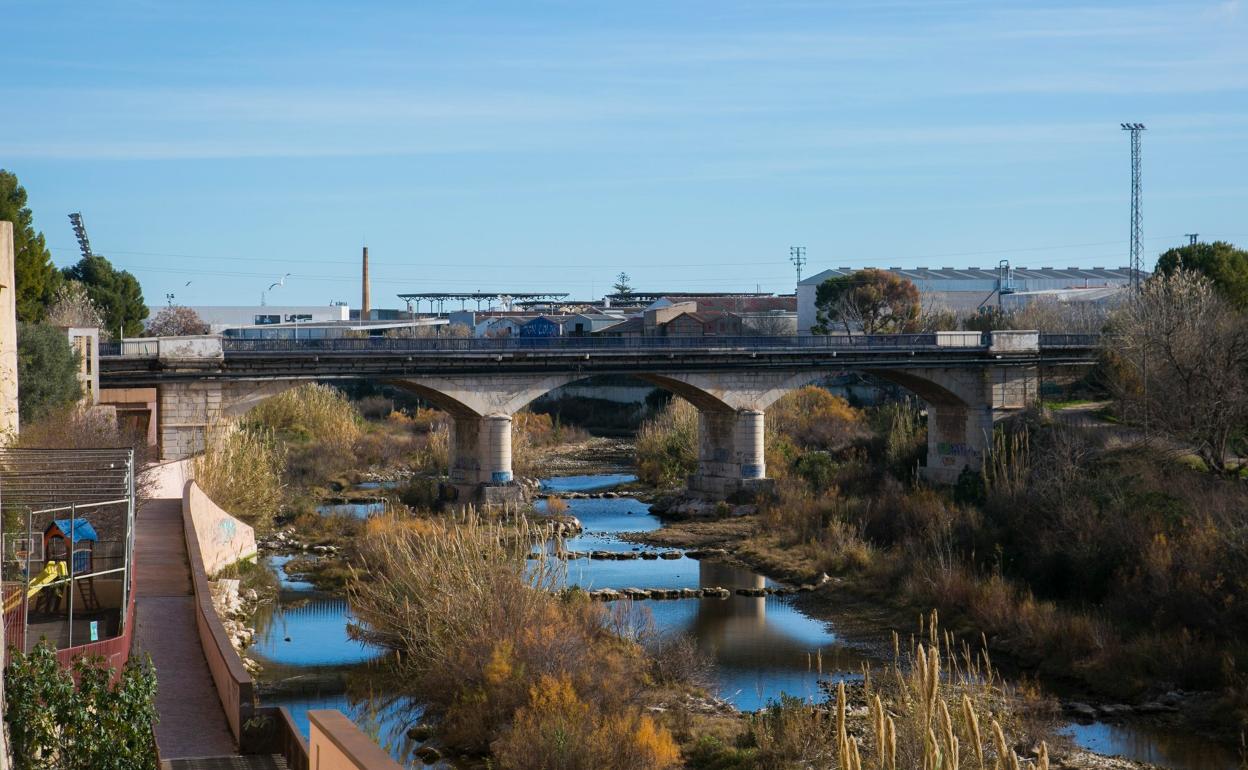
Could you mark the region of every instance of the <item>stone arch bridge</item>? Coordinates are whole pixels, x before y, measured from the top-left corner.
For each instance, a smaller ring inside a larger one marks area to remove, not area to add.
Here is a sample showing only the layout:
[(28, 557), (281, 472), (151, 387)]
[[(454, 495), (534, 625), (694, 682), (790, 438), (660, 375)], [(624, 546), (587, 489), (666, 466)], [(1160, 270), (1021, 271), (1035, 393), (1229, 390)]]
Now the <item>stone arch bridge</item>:
[(767, 477), (764, 455), (765, 410), (784, 393), (846, 370), (866, 373), (908, 388), (926, 403), (928, 414), (928, 458), (924, 472), (931, 481), (951, 483), (966, 466), (979, 466), (995, 421), (1027, 407), (1037, 398), (1042, 377), (1068, 377), (1096, 361), (1098, 338), (1094, 335), (1050, 335), (1027, 331), (789, 337), (675, 337), (647, 338), (238, 340), (213, 336), (148, 339), (101, 346), (100, 373), (102, 389), (155, 389), (152, 410), (162, 459), (179, 459), (202, 451), (210, 430), (222, 419), (240, 415), (264, 399), (310, 380), (374, 379), (410, 390), (446, 411), (453, 419), (450, 478), (461, 487), (511, 484), (511, 417), (532, 400), (559, 386), (598, 374), (629, 374), (684, 397), (699, 409), (699, 464), (689, 483), (690, 491), (715, 499), (759, 484)]

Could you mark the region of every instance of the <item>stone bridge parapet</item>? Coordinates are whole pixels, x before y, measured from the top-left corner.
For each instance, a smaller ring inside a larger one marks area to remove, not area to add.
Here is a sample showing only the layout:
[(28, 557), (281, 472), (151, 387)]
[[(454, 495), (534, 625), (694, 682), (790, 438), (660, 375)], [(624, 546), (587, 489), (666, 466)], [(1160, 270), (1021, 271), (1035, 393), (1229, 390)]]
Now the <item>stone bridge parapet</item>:
[(204, 450), (213, 426), (302, 381), (373, 378), (410, 390), (449, 413), (453, 421), (450, 476), (460, 486), (511, 484), (511, 417), (528, 403), (551, 390), (596, 374), (629, 374), (680, 395), (699, 409), (699, 464), (689, 483), (690, 491), (717, 499), (765, 481), (765, 412), (783, 394), (844, 370), (868, 373), (911, 390), (927, 404), (928, 456), (924, 474), (934, 482), (952, 483), (965, 467), (979, 467), (990, 444), (994, 421), (1028, 407), (1038, 396), (1041, 367), (1085, 366), (1096, 361), (1098, 339), (1091, 335), (1045, 335), (1032, 331), (824, 337), (732, 338), (582, 339), (498, 340), (232, 340), (209, 337), (162, 339), (127, 348), (128, 340), (100, 357), (103, 387), (157, 387), (161, 458), (178, 459)]

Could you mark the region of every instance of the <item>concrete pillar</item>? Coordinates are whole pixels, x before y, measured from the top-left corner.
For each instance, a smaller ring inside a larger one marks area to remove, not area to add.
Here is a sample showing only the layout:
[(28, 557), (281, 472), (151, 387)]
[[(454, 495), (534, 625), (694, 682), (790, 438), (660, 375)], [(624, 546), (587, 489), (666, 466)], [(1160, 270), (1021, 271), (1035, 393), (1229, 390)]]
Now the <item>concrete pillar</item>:
[(924, 478), (933, 483), (953, 484), (966, 467), (977, 470), (982, 467), (984, 455), (990, 445), (993, 427), (993, 409), (987, 404), (971, 406), (928, 403), (928, 450), (927, 463), (923, 471)]
[(764, 411), (756, 410), (742, 410), (737, 413), (736, 433), (734, 438), (736, 457), (740, 464), (741, 479), (762, 479), (766, 476)]
[(0, 221), (0, 439), (17, 433), (19, 429), (16, 306), (15, 279), (14, 224), (7, 221)]
[(472, 416), (470, 417), (454, 417), (452, 422), (449, 441), (449, 474), (452, 484), (477, 484), (480, 478), (480, 464), (479, 441), (481, 422), (480, 417)]
[(496, 414), (486, 416), (482, 421), (485, 427), (482, 445), (483, 465), (482, 481), (494, 484), (505, 484), (513, 481), (512, 466), (512, 417), (505, 415)]
[(512, 468), (511, 439), (512, 417), (500, 414), (494, 414), (483, 417), (469, 416), (454, 418), (452, 424), (450, 454), (450, 475), (452, 483), (472, 485), (483, 483), (490, 484), (507, 484), (513, 480)]
[(162, 460), (176, 460), (190, 457), (203, 451), (206, 445), (209, 429), (222, 420), (223, 390), (220, 382), (202, 380), (159, 384), (157, 412), (159, 423), (160, 454)]
[(744, 409), (735, 411), (721, 410), (699, 410), (699, 456), (698, 469), (688, 482), (690, 491), (714, 498), (723, 498), (735, 492), (755, 486), (766, 477), (764, 412), (757, 410)]

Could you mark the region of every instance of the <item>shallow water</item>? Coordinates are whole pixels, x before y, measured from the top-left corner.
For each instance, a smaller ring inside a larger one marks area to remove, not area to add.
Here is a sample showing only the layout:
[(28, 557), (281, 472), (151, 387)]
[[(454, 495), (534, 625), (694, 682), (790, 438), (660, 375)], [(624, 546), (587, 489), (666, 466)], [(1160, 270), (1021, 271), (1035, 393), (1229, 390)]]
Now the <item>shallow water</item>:
[[(838, 637), (832, 623), (811, 618), (793, 607), (791, 596), (744, 597), (735, 595), (727, 599), (693, 599), (637, 602), (635, 606), (648, 613), (660, 633), (689, 633), (714, 662), (714, 676), (719, 695), (745, 710), (758, 709), (782, 693), (815, 700), (823, 698), (818, 682), (860, 677), (863, 663), (880, 664)], [(288, 579), (279, 569), (286, 559), (272, 558), (270, 562), (282, 578), (283, 593), (270, 619), (258, 625), (254, 653), (264, 667), (260, 681), (310, 679), (310, 687), (262, 696), (263, 705), (285, 705), (306, 735), (308, 709), (333, 708), (341, 709), (408, 767), (424, 767), (411, 756), (415, 747), (404, 734), (420, 713), (412, 704), (390, 698), (382, 692), (384, 677), (364, 677), (382, 653), (347, 638), (345, 628), (351, 617), (345, 600), (315, 593), (308, 584)], [(563, 563), (567, 584), (591, 588), (763, 587), (769, 583), (761, 575), (713, 562), (701, 562), (683, 557), (669, 560), (571, 560)], [(1149, 762), (1177, 770), (1232, 770), (1238, 766), (1232, 755), (1189, 735), (1178, 735), (1144, 725), (1068, 724), (1063, 730), (1080, 745), (1091, 750)], [(568, 551), (659, 551), (618, 539), (620, 533), (650, 531), (662, 525), (643, 504), (631, 498), (568, 500), (569, 512), (583, 522), (584, 533), (562, 544)], [(630, 474), (549, 478), (542, 487), (551, 491), (595, 491), (631, 481)], [(317, 678), (323, 672), (336, 672), (335, 676)]]
[(631, 474), (596, 474), (594, 475), (578, 475), (554, 477), (541, 480), (541, 489), (553, 492), (585, 492), (606, 490), (619, 485), (636, 481), (636, 476)]
[[(810, 699), (820, 699), (820, 661), (824, 679), (860, 676), (861, 655), (842, 643), (827, 623), (810, 618), (791, 607), (791, 596), (744, 597), (735, 595), (727, 599), (693, 599), (638, 602), (638, 607), (652, 616), (657, 632), (690, 634), (715, 663), (714, 677), (719, 695), (743, 710), (755, 710), (783, 693)], [(589, 590), (601, 588), (680, 588), (695, 587), (756, 588), (770, 584), (762, 575), (718, 563), (698, 561), (683, 556), (679, 559), (631, 560), (624, 561), (580, 559), (566, 561), (566, 582)], [(649, 514), (645, 505), (631, 498), (568, 500), (569, 512), (581, 521), (585, 532), (565, 542), (567, 551), (663, 551), (618, 539), (620, 533), (651, 531), (662, 526), (659, 519)]]
[(1199, 736), (1153, 726), (1142, 728), (1136, 725), (1094, 722), (1090, 724), (1071, 723), (1062, 728), (1060, 732), (1071, 737), (1078, 745), (1101, 754), (1121, 756), (1179, 770), (1231, 770), (1241, 767), (1229, 750), (1213, 745)]
[(324, 515), (348, 515), (363, 519), (371, 515), (385, 512), (387, 503), (383, 500), (373, 501), (345, 503), (323, 504), (316, 507), (318, 513)]
[(372, 481), (360, 482), (354, 485), (354, 489), (361, 490), (392, 489), (397, 489), (401, 485), (399, 481), (390, 480), (386, 481)]

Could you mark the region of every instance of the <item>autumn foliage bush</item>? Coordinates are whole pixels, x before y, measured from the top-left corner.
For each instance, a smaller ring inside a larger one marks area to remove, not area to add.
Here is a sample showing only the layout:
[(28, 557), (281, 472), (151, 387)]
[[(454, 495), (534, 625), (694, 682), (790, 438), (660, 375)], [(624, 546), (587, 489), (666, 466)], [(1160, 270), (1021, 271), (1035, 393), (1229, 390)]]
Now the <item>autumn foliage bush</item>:
[(638, 715), (637, 702), (647, 682), (647, 660), (641, 645), (619, 633), (623, 608), (611, 610), (577, 592), (562, 593), (558, 566), (525, 557), (542, 538), (536, 530), (488, 522), (470, 513), (416, 527), (374, 527), (361, 545), (363, 567), (370, 579), (355, 582), (350, 589), (360, 637), (399, 651), (400, 676), (427, 706), (426, 714), (437, 722), (440, 739), (453, 750), (479, 754), (495, 751), (503, 767), (629, 768), (670, 766), (675, 752), (669, 734)]

